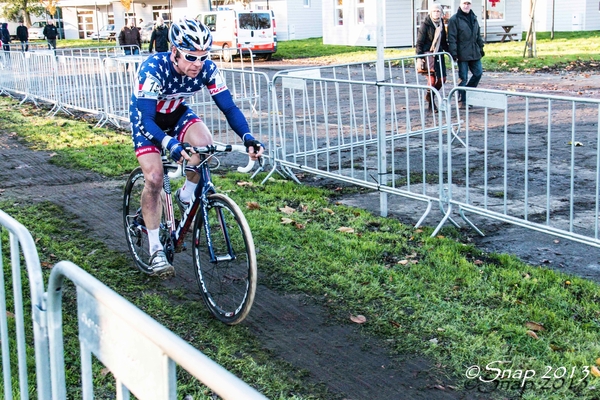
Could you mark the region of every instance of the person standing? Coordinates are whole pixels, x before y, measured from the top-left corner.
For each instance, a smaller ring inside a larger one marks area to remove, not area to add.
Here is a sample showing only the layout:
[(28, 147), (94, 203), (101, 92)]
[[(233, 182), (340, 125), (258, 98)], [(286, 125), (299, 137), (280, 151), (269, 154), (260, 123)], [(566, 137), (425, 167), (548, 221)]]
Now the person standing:
[[(449, 51), (452, 57), (458, 64), (459, 86), (473, 87), (477, 87), (482, 76), (483, 72), (481, 59), (485, 54), (483, 49), (484, 43), (480, 33), (480, 27), (475, 14), (471, 9), (471, 0), (461, 0), (459, 10), (448, 20), (448, 37)], [(459, 91), (459, 100), (463, 106), (465, 104), (465, 91)], [(472, 75), (470, 79), (468, 79), (469, 70)]]
[[(442, 5), (438, 4), (432, 3), (429, 9), (429, 13), (422, 23), (419, 29), (416, 45), (416, 54), (424, 54), (427, 52), (437, 53), (442, 51), (449, 52), (449, 50), (444, 22), (442, 17), (443, 13)], [(435, 64), (434, 70), (428, 72), (428, 85), (440, 90), (446, 81), (447, 71), (446, 73), (445, 56), (442, 54), (434, 56)], [(430, 91), (427, 91), (425, 100), (428, 104), (429, 109), (437, 109), (435, 98)]]
[(0, 32), (2, 37), (3, 49), (5, 51), (10, 51), (10, 46), (9, 44), (11, 40), (9, 31), (8, 30), (8, 23), (2, 23), (1, 32)]
[(158, 52), (165, 52), (169, 50), (168, 33), (169, 29), (165, 26), (163, 18), (159, 16), (156, 21), (154, 30), (152, 32), (149, 45), (149, 52), (152, 53), (154, 48)]
[(135, 26), (135, 21), (132, 17), (129, 21), (129, 25), (124, 26), (120, 32), (118, 38), (119, 45), (124, 48), (125, 55), (138, 55), (141, 47), (141, 40), (140, 31)]
[(54, 24), (54, 20), (50, 19), (52, 20), (49, 20), (45, 27), (44, 26), (43, 34), (47, 40), (48, 46), (48, 48), (52, 50), (56, 49), (56, 40), (58, 36), (58, 30), (56, 26)]
[(21, 47), (22, 51), (28, 51), (28, 28), (25, 26), (23, 21), (21, 21), (19, 26), (17, 27), (16, 31), (16, 35), (19, 40), (21, 43)]

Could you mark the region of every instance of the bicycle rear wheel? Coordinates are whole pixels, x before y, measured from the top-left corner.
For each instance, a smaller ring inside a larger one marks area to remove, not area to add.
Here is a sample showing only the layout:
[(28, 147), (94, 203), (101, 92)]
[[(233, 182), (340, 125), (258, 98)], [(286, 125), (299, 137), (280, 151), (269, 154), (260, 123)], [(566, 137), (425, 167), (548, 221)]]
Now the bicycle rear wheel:
[(199, 286), (204, 302), (215, 317), (226, 324), (233, 325), (237, 324), (245, 318), (249, 312), (254, 299), (257, 282), (257, 270), (255, 249), (251, 232), (243, 213), (234, 201), (222, 194), (213, 194), (208, 196), (207, 214), (208, 212), (208, 224), (205, 224), (199, 210), (194, 224), (193, 235), (193, 255), (195, 271)]
[[(123, 203), (123, 224), (128, 247), (135, 263), (138, 269), (147, 274), (152, 274), (152, 269), (148, 263), (151, 256), (149, 250), (148, 233), (143, 220), (141, 212), (141, 194), (144, 187), (145, 181), (141, 168), (139, 167), (132, 171), (128, 179), (124, 190)], [(166, 250), (170, 248), (165, 244), (169, 243), (170, 237), (169, 233), (166, 227), (164, 210), (160, 226), (160, 239)], [(165, 251), (168, 259), (172, 264), (173, 258), (173, 251)]]

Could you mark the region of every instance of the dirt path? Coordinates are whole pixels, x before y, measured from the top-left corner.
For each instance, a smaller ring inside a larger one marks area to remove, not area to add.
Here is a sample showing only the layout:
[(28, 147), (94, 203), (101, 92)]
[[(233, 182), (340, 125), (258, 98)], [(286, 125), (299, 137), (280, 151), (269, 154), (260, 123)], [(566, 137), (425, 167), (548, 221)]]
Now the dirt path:
[[(244, 323), (275, 356), (309, 372), (308, 380), (317, 383), (325, 383), (334, 398), (355, 399), (448, 399), (477, 398), (474, 392), (457, 392), (447, 387), (453, 383), (443, 380), (443, 375), (430, 360), (412, 356), (407, 360), (390, 354), (385, 343), (378, 339), (362, 335), (357, 326), (333, 324), (319, 301), (302, 294), (279, 293), (260, 284), (252, 311)], [(60, 204), (69, 212), (77, 216), (93, 235), (115, 250), (128, 252), (121, 232), (121, 201), (123, 180), (109, 180), (97, 174), (60, 168), (48, 163), (50, 153), (25, 151), (25, 147), (10, 135), (1, 135), (0, 140), (0, 179), (2, 183), (1, 196), (27, 202), (47, 200)], [(503, 252), (509, 251), (534, 264), (540, 263), (596, 280), (599, 269), (596, 249), (562, 240), (557, 243), (550, 237), (498, 224), (487, 226), (488, 237), (480, 238), (474, 235), (472, 240), (485, 250)], [(584, 74), (560, 75), (494, 74), (485, 74), (482, 86), (506, 90), (551, 90), (557, 94), (571, 94), (580, 92), (587, 96), (596, 97), (600, 88), (600, 78)], [(168, 286), (185, 287), (192, 298), (198, 298), (193, 273), (180, 266), (191, 263), (189, 256), (177, 254), (177, 277), (164, 283)], [(378, 202), (366, 196), (350, 196), (343, 199), (345, 203), (374, 210)], [(397, 204), (390, 203), (391, 215), (413, 224), (414, 215), (401, 206), (402, 199)], [(89, 207), (91, 198), (95, 207)]]

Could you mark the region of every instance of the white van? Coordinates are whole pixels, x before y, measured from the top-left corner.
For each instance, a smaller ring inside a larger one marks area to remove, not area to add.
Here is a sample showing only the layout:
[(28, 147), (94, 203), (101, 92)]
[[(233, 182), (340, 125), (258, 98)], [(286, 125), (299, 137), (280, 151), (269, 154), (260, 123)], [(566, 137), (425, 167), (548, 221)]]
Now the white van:
[[(197, 20), (203, 23), (211, 30), (213, 38), (213, 50), (219, 47), (223, 49), (232, 48), (242, 49), (242, 52), (248, 54), (250, 49), (252, 54), (257, 55), (263, 55), (266, 60), (270, 59), (277, 49), (276, 26), (273, 10), (265, 11), (250, 11), (221, 10), (202, 13), (197, 16)], [(223, 55), (224, 61), (229, 61), (233, 53), (224, 50)]]

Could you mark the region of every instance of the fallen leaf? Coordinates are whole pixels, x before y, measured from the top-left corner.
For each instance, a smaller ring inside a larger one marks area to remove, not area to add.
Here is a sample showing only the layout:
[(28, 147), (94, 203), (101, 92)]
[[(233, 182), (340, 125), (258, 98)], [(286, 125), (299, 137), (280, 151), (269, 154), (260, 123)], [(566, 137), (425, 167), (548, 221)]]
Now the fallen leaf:
[(105, 376), (109, 374), (110, 373), (110, 369), (108, 368), (103, 368), (100, 372), (102, 376)]
[(565, 281), (566, 286), (567, 285), (571, 285), (571, 283), (568, 279), (567, 281)]
[(428, 341), (434, 344), (437, 344), (439, 342), (437, 338), (433, 338)]
[(531, 330), (529, 330), (527, 331), (527, 335), (528, 335), (535, 339), (539, 339), (539, 338), (535, 332)]
[(334, 214), (334, 211), (328, 208), (323, 208), (323, 212), (324, 211), (332, 215)]
[(53, 264), (49, 262), (41, 262), (40, 264), (42, 268), (51, 269), (53, 266)]
[(253, 186), (253, 183), (252, 182), (240, 181), (236, 183), (238, 184), (237, 185), (242, 187), (247, 186)]
[(305, 229), (305, 225), (304, 224), (296, 223), (295, 224), (296, 228), (299, 229)]
[(401, 326), (398, 322), (391, 320), (389, 321), (394, 327), (398, 328), (402, 327)]
[(248, 209), (252, 210), (256, 210), (260, 209), (260, 205), (256, 202), (247, 202), (246, 205)]
[(279, 208), (280, 211), (284, 213), (289, 215), (295, 212), (296, 210), (293, 208), (286, 205), (285, 207)]
[(529, 321), (525, 323), (525, 327), (533, 331), (544, 331), (545, 329), (542, 324), (535, 322), (531, 322)]
[(596, 362), (596, 365), (600, 365), (600, 358), (597, 358), (595, 362)]
[(590, 369), (590, 372), (596, 377), (600, 377), (600, 371), (596, 366), (592, 366)]
[(362, 324), (366, 322), (366, 317), (362, 315), (353, 316), (355, 315), (350, 315), (350, 317), (351, 321), (356, 323), (358, 324)]
[(292, 219), (288, 218), (283, 217), (285, 218), (281, 218), (281, 223), (284, 224), (292, 224), (296, 222)]
[(417, 229), (416, 228), (415, 233), (421, 233), (424, 231), (421, 229)]
[(15, 316), (14, 313), (10, 312), (11, 311), (6, 311), (6, 313), (7, 317), (12, 318), (16, 317)]
[(306, 205), (300, 205), (299, 208), (301, 212), (307, 212), (308, 208)]
[(440, 239), (444, 239), (446, 237), (443, 235), (437, 235), (436, 238)]
[(408, 264), (409, 261), (405, 259), (406, 260), (402, 260), (398, 261), (398, 264), (404, 265)]
[(482, 265), (483, 263), (483, 261), (478, 259), (474, 261), (474, 264), (477, 265)]
[(569, 141), (568, 144), (570, 145), (574, 145), (576, 147), (583, 146), (583, 144), (582, 143), (577, 141), (575, 142)]
[(346, 233), (354, 233), (354, 229), (349, 227), (341, 227), (337, 229), (338, 231)]

